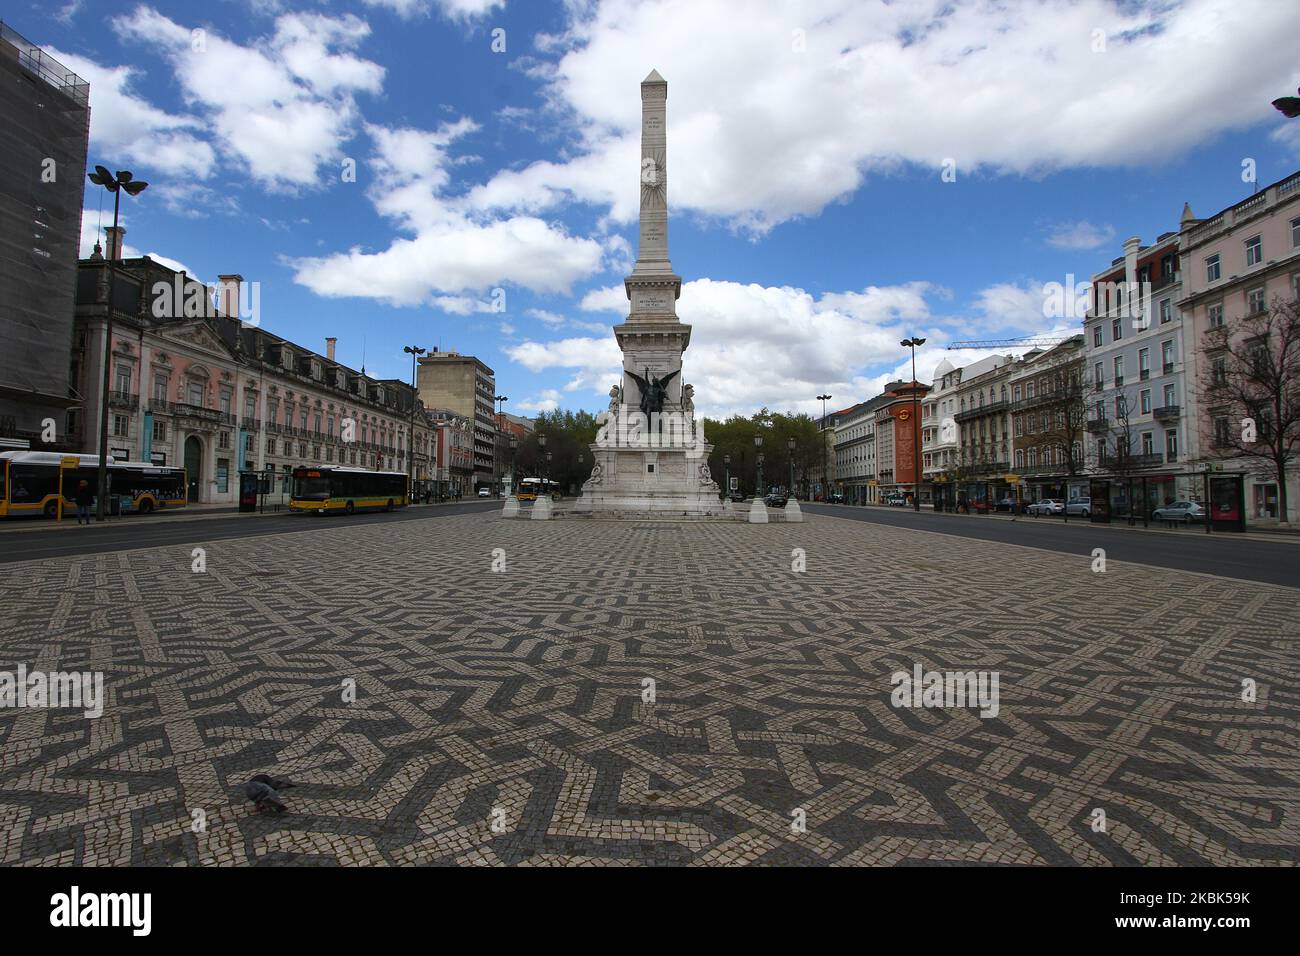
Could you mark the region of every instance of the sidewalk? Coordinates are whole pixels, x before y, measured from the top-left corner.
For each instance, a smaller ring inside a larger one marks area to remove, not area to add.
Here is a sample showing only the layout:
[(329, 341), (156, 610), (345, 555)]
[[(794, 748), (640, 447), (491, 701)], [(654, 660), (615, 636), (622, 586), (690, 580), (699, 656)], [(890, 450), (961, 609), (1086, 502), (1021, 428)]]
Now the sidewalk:
[[(131, 525), (145, 525), (226, 518), (252, 519), (277, 516), (282, 517), (299, 514), (289, 510), (287, 498), (279, 510), (273, 510), (269, 502), (265, 512), (240, 513), (238, 506), (222, 503), (196, 503), (168, 511), (159, 511), (149, 515), (131, 514), (106, 518), (103, 522), (92, 521), (91, 528), (115, 528), (125, 523)], [(13, 517), (0, 520), (0, 534), (7, 534), (69, 528), (85, 530), (86, 526), (77, 524), (75, 510), (68, 510), (61, 522), (38, 516)], [(459, 501), (432, 502), (405, 506), (410, 510), (417, 510), (445, 505), (463, 504), (494, 500), (465, 498)]]
[[(1067, 525), (1119, 531), (1141, 531), (1169, 535), (1186, 536), (1192, 534), (1216, 539), (1255, 540), (1269, 540), (1300, 545), (1300, 529), (1250, 528), (1244, 532), (1229, 532), (1213, 531), (1206, 533), (1204, 524), (1171, 527), (1152, 520), (1146, 528), (1139, 519), (1131, 528), (1125, 518), (1117, 518), (1108, 523), (1094, 523), (1080, 516), (1072, 516)], [(975, 513), (937, 512), (931, 507), (923, 505), (920, 514), (981, 521), (1053, 522), (1064, 525), (1068, 523), (1061, 517), (1039, 517), (1001, 513), (985, 514)], [(816, 501), (813, 506), (846, 510), (871, 509), (905, 513), (917, 513), (911, 508), (893, 508), (882, 505), (827, 504)]]

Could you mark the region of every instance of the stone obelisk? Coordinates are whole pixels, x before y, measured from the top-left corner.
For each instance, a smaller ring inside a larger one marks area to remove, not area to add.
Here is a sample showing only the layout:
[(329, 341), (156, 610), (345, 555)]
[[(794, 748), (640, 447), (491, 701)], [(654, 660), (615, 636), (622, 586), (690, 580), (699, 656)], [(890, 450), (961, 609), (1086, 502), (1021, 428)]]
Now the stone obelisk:
[(652, 513), (694, 517), (723, 514), (724, 509), (706, 463), (710, 449), (695, 419), (691, 387), (682, 381), (682, 354), (689, 344), (691, 328), (676, 317), (676, 302), (681, 292), (681, 278), (673, 272), (668, 250), (668, 179), (666, 125), (667, 82), (654, 70), (641, 84), (642, 112), (639, 239), (638, 256), (632, 273), (624, 280), (630, 307), (627, 319), (613, 329), (624, 358), (622, 381), (610, 390), (610, 408), (602, 417), (601, 433), (591, 447), (595, 465), (574, 510), (626, 514)]

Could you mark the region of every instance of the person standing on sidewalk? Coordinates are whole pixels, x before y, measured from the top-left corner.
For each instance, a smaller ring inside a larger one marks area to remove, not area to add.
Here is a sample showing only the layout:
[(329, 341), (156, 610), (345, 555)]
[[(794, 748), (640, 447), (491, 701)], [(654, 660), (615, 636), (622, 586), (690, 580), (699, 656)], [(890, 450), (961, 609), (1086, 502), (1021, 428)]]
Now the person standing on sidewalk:
[(81, 526), (83, 519), (88, 526), (91, 522), (90, 515), (90, 508), (94, 501), (94, 494), (86, 480), (80, 480), (74, 496), (77, 507), (77, 523)]

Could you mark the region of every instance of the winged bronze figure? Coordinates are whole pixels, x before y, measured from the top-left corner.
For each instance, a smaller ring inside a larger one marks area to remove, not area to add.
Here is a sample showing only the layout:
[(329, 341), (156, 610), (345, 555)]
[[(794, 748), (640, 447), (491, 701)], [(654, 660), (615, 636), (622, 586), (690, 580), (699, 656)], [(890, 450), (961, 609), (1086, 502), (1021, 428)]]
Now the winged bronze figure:
[(636, 382), (640, 391), (640, 410), (646, 416), (661, 412), (668, 393), (667, 387), (674, 377), (680, 374), (680, 369), (670, 372), (662, 378), (655, 378), (646, 366), (644, 378), (631, 371), (627, 372)]

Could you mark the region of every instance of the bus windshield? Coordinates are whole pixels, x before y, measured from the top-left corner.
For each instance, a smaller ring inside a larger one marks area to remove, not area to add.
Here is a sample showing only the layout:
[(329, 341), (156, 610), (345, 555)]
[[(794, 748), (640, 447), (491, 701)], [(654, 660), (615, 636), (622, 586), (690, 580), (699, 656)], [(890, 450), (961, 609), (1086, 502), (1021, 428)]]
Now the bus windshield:
[(309, 500), (327, 500), (330, 496), (330, 481), (328, 477), (319, 476), (315, 477), (295, 477), (293, 497)]

